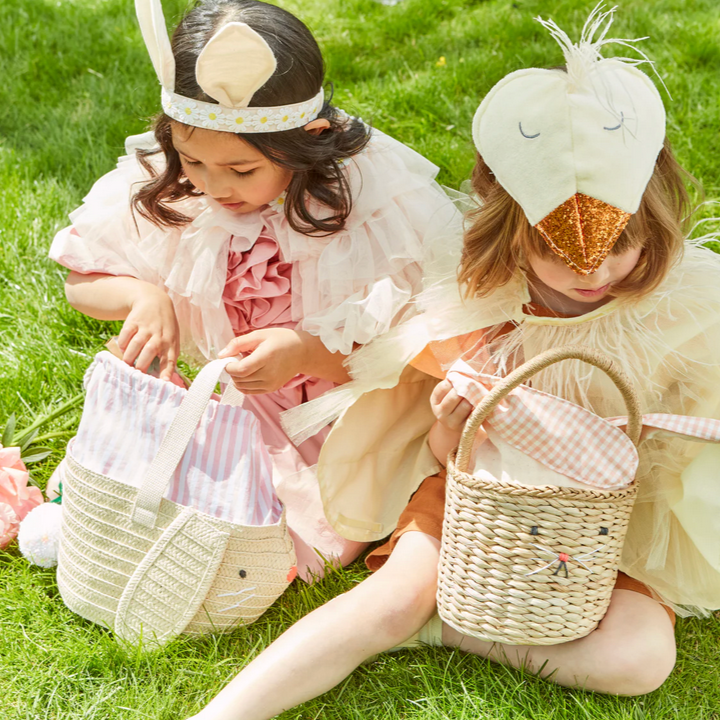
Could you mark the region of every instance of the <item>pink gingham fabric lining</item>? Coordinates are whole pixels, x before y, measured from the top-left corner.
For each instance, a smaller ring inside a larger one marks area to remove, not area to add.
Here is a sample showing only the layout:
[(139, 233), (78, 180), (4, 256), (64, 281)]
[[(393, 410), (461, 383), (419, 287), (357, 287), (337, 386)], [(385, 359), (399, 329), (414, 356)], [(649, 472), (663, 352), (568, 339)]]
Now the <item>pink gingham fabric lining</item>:
[[(618, 489), (631, 483), (636, 473), (638, 462), (637, 450), (627, 436), (618, 428), (627, 425), (627, 417), (601, 418), (568, 401), (523, 385), (512, 391), (492, 413), (486, 421), (504, 441), (558, 473), (600, 489)], [(710, 418), (654, 413), (643, 415), (643, 439), (665, 434), (703, 442), (720, 442), (720, 420)], [(458, 361), (450, 368), (447, 377), (458, 394), (476, 406), (500, 378), (476, 372), (463, 361)]]
[[(607, 421), (572, 403), (523, 385), (512, 391), (494, 410), (486, 421), (504, 441), (560, 474), (599, 489), (618, 489), (633, 482), (638, 464), (637, 450), (625, 433)], [(458, 394), (476, 406), (499, 378), (475, 372), (466, 363), (459, 361), (450, 368), (447, 377)]]
[[(644, 429), (642, 438), (647, 439), (654, 436), (668, 433), (691, 441), (710, 442), (716, 443), (720, 442), (720, 420), (708, 418), (691, 416), (682, 416), (658, 413), (643, 415), (643, 423)], [(627, 417), (613, 417), (606, 420), (616, 426), (624, 426), (627, 422)]]
[[(211, 400), (165, 494), (165, 498), (224, 520), (244, 525), (264, 525), (277, 523), (283, 508), (273, 488), (271, 459), (263, 442), (257, 419), (248, 410)], [(86, 399), (79, 429), (70, 449), (75, 460), (88, 469), (122, 483), (137, 487), (156, 454), (174, 416), (187, 391), (134, 369), (108, 353), (101, 353), (96, 359), (86, 378)]]

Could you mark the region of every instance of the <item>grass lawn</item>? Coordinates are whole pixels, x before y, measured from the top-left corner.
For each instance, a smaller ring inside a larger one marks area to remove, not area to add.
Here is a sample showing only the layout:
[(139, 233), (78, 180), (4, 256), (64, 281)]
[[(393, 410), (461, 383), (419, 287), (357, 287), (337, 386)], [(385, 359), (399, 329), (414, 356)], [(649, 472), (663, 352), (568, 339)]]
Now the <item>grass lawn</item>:
[[(1, 0), (0, 15), (0, 425), (14, 411), (20, 428), (79, 392), (83, 374), (94, 353), (120, 326), (87, 319), (69, 308), (62, 292), (65, 272), (45, 258), (53, 235), (99, 175), (112, 168), (126, 135), (141, 132), (159, 105), (158, 88), (128, 0)], [(551, 66), (563, 61), (558, 46), (532, 18), (550, 15), (575, 38), (595, 0), (407, 0), (392, 8), (366, 0), (283, 0), (282, 4), (310, 24), (324, 50), (337, 104), (414, 147), (441, 167), (440, 181), (455, 187), (468, 176), (473, 160), (469, 122), (482, 95), (507, 72), (530, 65)], [(257, 624), (223, 637), (178, 640), (161, 652), (143, 655), (119, 646), (107, 632), (68, 612), (58, 594), (54, 572), (27, 566), (14, 545), (0, 555), (0, 719), (5, 720), (181, 720), (196, 711), (249, 660), (296, 619), (365, 576), (360, 564), (336, 573), (312, 588), (297, 582)], [(385, 656), (361, 668), (337, 689), (282, 716), (286, 718), (491, 719), (720, 720), (720, 614), (711, 619), (678, 621), (678, 666), (663, 688), (644, 698), (622, 699), (565, 690), (462, 653), (428, 649)], [(708, 198), (720, 197), (720, 10), (717, 0), (625, 0), (613, 30), (617, 37), (652, 36), (642, 46), (655, 61), (670, 91), (668, 132), (680, 160), (704, 185)], [(49, 426), (53, 454), (33, 471), (41, 485), (47, 480), (80, 416), (76, 413)], [(165, 0), (166, 14), (175, 21), (185, 5), (184, 0)]]

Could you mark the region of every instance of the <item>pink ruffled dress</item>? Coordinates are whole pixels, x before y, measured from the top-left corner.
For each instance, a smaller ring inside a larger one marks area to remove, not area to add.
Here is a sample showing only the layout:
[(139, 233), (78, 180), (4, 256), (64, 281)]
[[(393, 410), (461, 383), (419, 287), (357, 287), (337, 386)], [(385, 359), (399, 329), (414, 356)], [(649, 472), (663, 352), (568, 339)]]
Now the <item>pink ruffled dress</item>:
[[(259, 419), (263, 437), (273, 461), (275, 486), (279, 497), (287, 509), (288, 526), (294, 541), (300, 576), (309, 581), (313, 575), (322, 576), (325, 562), (315, 549), (331, 561), (347, 564), (357, 557), (367, 544), (347, 540), (336, 533), (324, 518), (318, 484), (313, 469), (330, 428), (323, 430), (297, 447), (291, 443), (280, 424), (280, 413), (317, 397), (336, 385), (332, 382), (299, 374), (278, 391), (262, 395), (246, 395), (242, 404)], [(250, 250), (239, 249), (232, 238), (228, 258), (227, 279), (223, 294), (223, 302), (235, 336), (266, 328), (295, 328), (298, 324), (292, 320), (291, 263), (282, 261), (279, 244), (264, 227)]]

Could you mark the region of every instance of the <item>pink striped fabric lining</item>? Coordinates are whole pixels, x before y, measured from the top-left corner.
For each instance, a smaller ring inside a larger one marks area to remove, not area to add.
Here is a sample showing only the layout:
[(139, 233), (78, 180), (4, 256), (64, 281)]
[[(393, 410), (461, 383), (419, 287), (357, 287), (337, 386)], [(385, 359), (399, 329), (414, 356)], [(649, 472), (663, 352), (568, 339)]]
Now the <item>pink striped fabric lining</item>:
[[(282, 506), (274, 491), (271, 460), (262, 439), (258, 421), (248, 410), (211, 400), (165, 494), (165, 498), (186, 506), (191, 506), (210, 515), (242, 525), (272, 525), (280, 519)], [(97, 357), (86, 378), (86, 398), (79, 430), (69, 450), (77, 461), (88, 469), (123, 483), (139, 487), (181, 402), (187, 391), (134, 369), (106, 352)]]

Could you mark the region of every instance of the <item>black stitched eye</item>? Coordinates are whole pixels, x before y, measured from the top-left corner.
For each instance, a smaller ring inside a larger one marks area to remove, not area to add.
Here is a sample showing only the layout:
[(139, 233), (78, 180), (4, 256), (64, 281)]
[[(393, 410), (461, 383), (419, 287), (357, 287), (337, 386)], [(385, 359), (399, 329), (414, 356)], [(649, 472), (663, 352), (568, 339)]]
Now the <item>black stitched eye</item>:
[(247, 577), (247, 573), (246, 570), (242, 569), (239, 572), (239, 576), (244, 579), (245, 578)]
[(519, 130), (522, 136), (528, 139), (534, 139), (540, 136), (539, 132), (535, 134), (531, 135), (526, 134), (523, 130), (521, 122), (518, 123), (519, 129)]
[(609, 531), (607, 527), (601, 527), (600, 530), (600, 535), (608, 535), (609, 533)]
[(538, 526), (532, 526), (531, 529), (531, 535), (535, 536), (539, 534), (538, 530)]
[(617, 126), (613, 127), (605, 127), (604, 125), (603, 129), (610, 131), (614, 131), (620, 129), (624, 123), (624, 114), (625, 113), (621, 112), (621, 118), (620, 122)]

